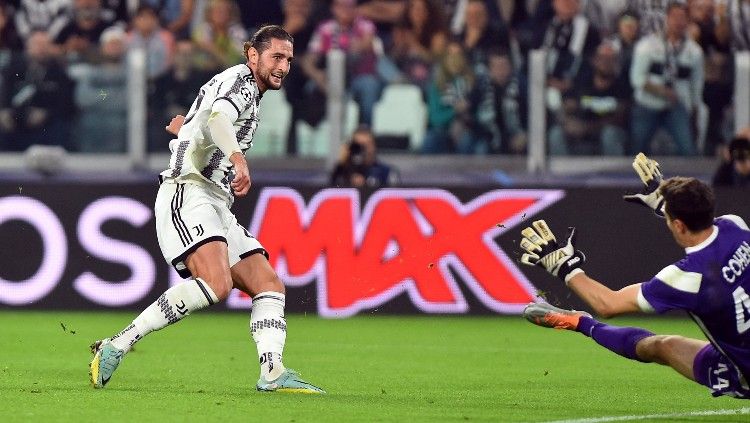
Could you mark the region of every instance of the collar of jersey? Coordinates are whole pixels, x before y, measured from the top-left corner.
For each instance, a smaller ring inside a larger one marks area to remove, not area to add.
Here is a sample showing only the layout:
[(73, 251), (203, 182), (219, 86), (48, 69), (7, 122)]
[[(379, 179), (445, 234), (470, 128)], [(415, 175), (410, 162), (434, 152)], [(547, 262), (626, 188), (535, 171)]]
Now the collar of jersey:
[(715, 240), (718, 235), (718, 227), (715, 225), (713, 225), (711, 235), (707, 239), (700, 243), (694, 246), (685, 248), (686, 253), (690, 254), (701, 250), (709, 245)]

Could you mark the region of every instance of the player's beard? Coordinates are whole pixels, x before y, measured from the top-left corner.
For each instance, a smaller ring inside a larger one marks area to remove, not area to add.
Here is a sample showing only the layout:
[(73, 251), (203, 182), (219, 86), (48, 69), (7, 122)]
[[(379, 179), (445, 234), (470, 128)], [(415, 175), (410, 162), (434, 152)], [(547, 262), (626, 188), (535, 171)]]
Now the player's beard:
[(279, 76), (274, 76), (274, 73), (267, 71), (261, 71), (258, 76), (268, 90), (276, 90), (280, 89), (283, 81), (286, 75)]

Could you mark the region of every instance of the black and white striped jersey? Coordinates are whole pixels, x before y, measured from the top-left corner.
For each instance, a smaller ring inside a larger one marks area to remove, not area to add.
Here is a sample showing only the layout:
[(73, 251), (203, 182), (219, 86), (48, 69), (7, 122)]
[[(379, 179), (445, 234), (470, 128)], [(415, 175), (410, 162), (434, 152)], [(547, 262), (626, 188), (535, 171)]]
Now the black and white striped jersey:
[(34, 31), (45, 31), (49, 35), (50, 39), (55, 39), (66, 24), (72, 20), (73, 14), (73, 0), (20, 0), (18, 9), (15, 13), (15, 24), (18, 31), (22, 38), (28, 39)]
[(231, 194), (229, 174), (232, 169), (231, 162), (212, 140), (207, 122), (212, 111), (221, 111), (227, 114), (233, 122), (237, 141), (243, 154), (252, 146), (252, 139), (259, 121), (259, 104), (261, 95), (252, 72), (246, 64), (241, 64), (229, 68), (213, 77), (210, 81), (202, 86), (186, 117), (176, 139), (170, 142), (171, 155), (169, 168), (160, 174), (164, 177), (188, 181), (197, 179), (211, 182), (226, 193)]

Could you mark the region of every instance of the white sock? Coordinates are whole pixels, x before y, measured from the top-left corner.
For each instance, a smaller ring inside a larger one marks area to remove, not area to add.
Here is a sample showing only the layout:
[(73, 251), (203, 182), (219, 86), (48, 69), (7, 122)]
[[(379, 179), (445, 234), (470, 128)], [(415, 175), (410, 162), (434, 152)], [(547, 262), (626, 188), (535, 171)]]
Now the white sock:
[(256, 344), (260, 365), (260, 375), (267, 381), (272, 381), (278, 378), (285, 369), (282, 360), (282, 355), (286, 337), (286, 322), (284, 317), (285, 295), (277, 292), (268, 291), (257, 294), (253, 299), (252, 306), (250, 332)]
[(180, 320), (192, 312), (205, 308), (217, 302), (218, 298), (211, 288), (200, 277), (193, 280), (181, 283), (170, 288), (133, 320), (131, 324), (119, 333), (111, 338), (112, 345), (128, 353), (134, 344), (151, 332), (159, 330)]

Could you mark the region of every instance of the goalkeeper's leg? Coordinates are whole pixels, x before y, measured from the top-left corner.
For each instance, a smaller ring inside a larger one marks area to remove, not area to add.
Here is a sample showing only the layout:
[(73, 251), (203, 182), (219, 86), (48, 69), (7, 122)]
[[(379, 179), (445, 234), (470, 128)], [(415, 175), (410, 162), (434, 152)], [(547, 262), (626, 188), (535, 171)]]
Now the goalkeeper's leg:
[(581, 316), (576, 331), (590, 337), (602, 346), (626, 358), (643, 362), (652, 362), (669, 366), (688, 379), (695, 380), (693, 369), (695, 358), (699, 351), (706, 346), (708, 342), (675, 335), (657, 335), (645, 329), (634, 327), (620, 327), (606, 324), (586, 316)]
[(98, 341), (92, 345), (93, 360), (90, 365), (91, 381), (94, 387), (100, 388), (106, 385), (125, 355), (137, 342), (150, 333), (177, 322), (192, 312), (205, 308), (226, 298), (232, 287), (227, 252), (227, 244), (221, 241), (213, 241), (202, 245), (185, 260), (185, 264), (195, 278), (171, 287), (141, 313), (125, 328), (113, 337)]

